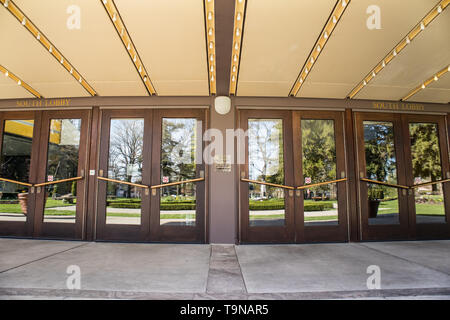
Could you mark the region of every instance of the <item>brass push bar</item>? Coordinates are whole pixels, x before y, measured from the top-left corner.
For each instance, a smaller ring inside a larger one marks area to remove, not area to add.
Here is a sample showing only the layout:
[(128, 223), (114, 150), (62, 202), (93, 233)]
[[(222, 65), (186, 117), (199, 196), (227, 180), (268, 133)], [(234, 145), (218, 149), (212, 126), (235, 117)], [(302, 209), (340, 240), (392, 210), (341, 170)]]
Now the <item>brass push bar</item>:
[(305, 185), (297, 187), (298, 190), (301, 190), (310, 188), (318, 186), (331, 184), (340, 182), (347, 181), (347, 178), (342, 178), (344, 179), (341, 179), (330, 181), (318, 183)]
[(410, 189), (410, 187), (401, 185), (387, 183), (385, 182), (377, 181), (364, 178), (359, 179), (362, 181), (371, 183), (381, 185), (392, 187), (400, 189)]
[(115, 183), (128, 185), (143, 188), (150, 188), (147, 185), (137, 184), (129, 182), (118, 180), (107, 178), (102, 177), (98, 176), (97, 178), (100, 180), (112, 182), (116, 182)]
[(241, 177), (241, 181), (251, 183), (257, 184), (270, 186), (280, 188), (292, 190), (296, 189), (294, 187), (282, 185), (270, 183), (259, 181), (242, 178)]
[(450, 182), (450, 179), (444, 179), (446, 180), (441, 180), (430, 182), (423, 183), (417, 184), (414, 185), (409, 188), (413, 189), (416, 189), (420, 187), (426, 186), (433, 185), (437, 184)]
[(196, 182), (203, 181), (206, 179), (204, 178), (198, 178), (194, 179), (175, 182), (151, 186), (151, 189), (156, 189), (165, 187), (170, 186), (178, 185), (183, 184)]
[(65, 179), (63, 179), (55, 181), (51, 181), (37, 184), (33, 185), (35, 187), (39, 187), (56, 184), (67, 182), (80, 180), (84, 178), (83, 176), (78, 176), (80, 177), (76, 177)]
[(0, 181), (3, 181), (17, 184), (26, 186), (30, 187), (34, 186), (32, 184), (28, 183), (21, 182), (9, 179), (3, 178), (0, 177)]

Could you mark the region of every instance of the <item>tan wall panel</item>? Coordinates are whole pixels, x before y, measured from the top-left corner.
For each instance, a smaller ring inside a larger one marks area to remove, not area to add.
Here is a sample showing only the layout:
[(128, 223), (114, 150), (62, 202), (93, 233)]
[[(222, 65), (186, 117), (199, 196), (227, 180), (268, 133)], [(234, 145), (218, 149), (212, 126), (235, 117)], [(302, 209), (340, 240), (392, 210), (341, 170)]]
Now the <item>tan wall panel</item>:
[[(116, 0), (115, 2), (136, 47), (149, 73), (158, 95), (178, 95), (185, 94), (191, 85), (189, 81), (195, 83), (195, 94), (209, 95), (206, 50), (204, 11), (202, 0), (174, 0), (169, 2), (165, 0), (153, 0), (149, 1), (135, 0)], [(174, 85), (165, 85), (166, 81)], [(188, 87), (183, 89), (185, 83)]]
[[(306, 81), (307, 85), (302, 87), (297, 96), (304, 97), (345, 98), (350, 92), (376, 64), (382, 60), (385, 56), (439, 1), (435, 0), (382, 0), (378, 1), (368, 0), (353, 0), (349, 5)], [(368, 30), (366, 22), (369, 16), (366, 11), (370, 5), (378, 5), (381, 10), (381, 29)], [(339, 91), (336, 86), (328, 84), (343, 84)]]
[[(67, 58), (99, 94), (107, 96), (122, 95), (147, 95), (147, 92), (108, 15), (100, 1), (84, 0), (60, 0), (56, 1), (48, 0), (31, 1), (27, 0), (16, 0), (15, 2)], [(68, 29), (67, 21), (71, 15), (66, 11), (72, 4), (80, 7), (80, 29)], [(97, 82), (101, 83), (98, 87), (93, 84)], [(129, 84), (122, 87), (123, 83)]]
[(269, 96), (288, 96), (291, 89), (301, 69), (330, 14), (336, 2), (335, 0), (305, 0), (301, 1), (293, 0), (248, 0), (244, 30), (242, 52), (238, 82), (237, 95), (244, 96), (264, 95)]
[(17, 75), (45, 97), (56, 97), (71, 96), (76, 97), (89, 96), (89, 94), (56, 60), (21, 24), (3, 6), (0, 11), (0, 42), (2, 45), (2, 50), (0, 50), (0, 63)]

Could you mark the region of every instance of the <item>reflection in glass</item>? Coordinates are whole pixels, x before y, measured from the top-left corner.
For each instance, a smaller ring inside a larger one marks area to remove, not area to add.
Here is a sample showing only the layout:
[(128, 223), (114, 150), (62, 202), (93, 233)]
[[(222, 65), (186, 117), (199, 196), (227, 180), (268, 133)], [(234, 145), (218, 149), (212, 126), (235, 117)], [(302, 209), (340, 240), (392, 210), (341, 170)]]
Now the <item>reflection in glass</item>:
[[(2, 149), (0, 163), (0, 177), (21, 182), (28, 182), (30, 170), (32, 144), (34, 124), (34, 120), (5, 120), (4, 125)], [(0, 181), (0, 221), (26, 221), (28, 204), (28, 187), (8, 182)]]
[[(110, 136), (108, 166), (108, 178), (142, 185), (143, 144), (144, 124), (144, 119), (112, 119), (110, 125)], [(111, 182), (107, 182), (106, 209), (106, 224), (112, 224), (141, 225), (141, 202), (143, 189), (138, 187)]]
[[(398, 184), (397, 179), (397, 167), (395, 151), (394, 130), (393, 122), (363, 121), (364, 131), (365, 151), (366, 165), (366, 175), (367, 179), (394, 184)], [(369, 224), (373, 225), (382, 224), (399, 224), (399, 216), (398, 199), (400, 191), (395, 188), (368, 183), (368, 210)]]
[[(284, 162), (283, 139), (283, 123), (281, 119), (248, 119), (248, 146), (249, 168), (249, 179), (252, 180), (284, 185)], [(249, 183), (249, 210), (250, 226), (285, 226), (285, 194), (283, 189), (264, 185)]]
[[(305, 185), (336, 180), (337, 175), (336, 170), (336, 152), (334, 120), (301, 120), (302, 144), (303, 174), (305, 181)], [(304, 190), (304, 223), (309, 226), (318, 225), (338, 225), (338, 217), (337, 183), (309, 188)]]
[[(160, 180), (161, 184), (196, 179), (196, 155), (197, 133), (197, 120), (192, 118), (163, 118), (162, 123), (161, 162), (161, 173)], [(196, 187), (195, 183), (186, 183), (184, 184), (165, 187), (160, 189), (160, 225), (168, 225), (195, 226), (196, 222)]]
[[(409, 126), (414, 184), (418, 184), (437, 181), (442, 179), (442, 175), (441, 158), (438, 129), (438, 125), (431, 123), (410, 123)], [(415, 189), (415, 197), (416, 223), (446, 223), (445, 212), (444, 197), (441, 183), (429, 186), (423, 186)]]
[[(46, 181), (56, 181), (76, 177), (78, 176), (78, 158), (80, 141), (81, 119), (52, 119), (50, 123), (50, 132), (49, 136), (47, 160)], [(77, 181), (71, 181), (62, 183), (49, 185), (45, 187), (45, 197), (44, 222), (75, 223), (76, 209)]]

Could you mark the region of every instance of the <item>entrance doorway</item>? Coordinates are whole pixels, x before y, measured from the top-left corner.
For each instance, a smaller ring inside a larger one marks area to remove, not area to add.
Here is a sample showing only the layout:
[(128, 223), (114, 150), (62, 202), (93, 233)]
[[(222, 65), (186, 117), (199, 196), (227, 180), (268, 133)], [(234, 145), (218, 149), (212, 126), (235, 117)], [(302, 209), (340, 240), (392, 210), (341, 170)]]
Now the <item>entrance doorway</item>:
[(205, 172), (202, 155), (203, 145), (202, 138), (205, 125), (205, 112), (201, 110), (137, 110), (129, 111), (103, 110), (98, 179), (97, 214), (97, 240), (205, 242)]
[(361, 239), (368, 240), (444, 238), (450, 236), (450, 205), (449, 201), (450, 177), (444, 116), (366, 113), (357, 113), (355, 118), (357, 135), (360, 199)]
[(343, 112), (274, 111), (244, 110), (240, 114), (240, 124), (242, 129), (247, 130), (246, 149), (246, 163), (241, 166), (240, 200), (241, 206), (240, 217), (242, 242), (286, 242), (290, 243), (336, 241), (348, 241), (347, 212), (347, 181), (343, 127)]
[(36, 237), (53, 238), (82, 239), (85, 212), (85, 175), (89, 111), (45, 111), (41, 112), (7, 112), (2, 114), (0, 130), (2, 134), (1, 153), (1, 183), (0, 228), (2, 235), (30, 236)]

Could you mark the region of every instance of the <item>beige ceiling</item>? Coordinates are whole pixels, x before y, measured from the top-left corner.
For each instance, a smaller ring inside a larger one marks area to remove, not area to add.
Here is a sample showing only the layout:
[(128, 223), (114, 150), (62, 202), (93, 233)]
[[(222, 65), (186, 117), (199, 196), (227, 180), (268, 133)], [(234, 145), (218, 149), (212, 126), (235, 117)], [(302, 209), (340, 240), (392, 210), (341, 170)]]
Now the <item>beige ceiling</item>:
[[(450, 44), (448, 31), (450, 30), (450, 10), (447, 9), (440, 15), (399, 54), (395, 59), (364, 88), (354, 98), (369, 99), (376, 99), (399, 100), (404, 97), (413, 89), (450, 64)], [(450, 86), (446, 86), (448, 90), (434, 91), (435, 95), (431, 98), (430, 102), (449, 102)], [(415, 95), (409, 100), (415, 100)]]
[[(45, 97), (57, 97), (70, 96), (74, 97), (83, 96), (89, 96), (89, 94), (56, 60), (5, 8), (1, 5), (0, 12), (0, 42), (2, 45), (2, 50), (0, 50), (0, 63), (6, 68), (18, 76)], [(0, 92), (2, 98), (8, 93)], [(29, 97), (28, 93), (24, 92), (23, 97)]]
[(302, 67), (330, 14), (336, 2), (335, 0), (305, 0), (301, 1), (295, 0), (248, 0), (247, 5), (244, 29), (242, 50), (237, 91), (238, 96), (288, 96), (291, 89)]
[[(352, 0), (349, 5), (317, 61), (309, 76), (297, 95), (299, 97), (346, 98), (351, 91), (368, 73), (375, 65), (383, 59), (386, 55), (439, 1), (435, 0), (382, 0), (378, 1), (368, 0)], [(367, 26), (366, 22), (369, 16), (366, 11), (369, 6), (375, 4), (380, 7), (381, 17), (381, 29), (370, 30)], [(386, 89), (389, 96), (391, 89)], [(421, 58), (417, 63), (421, 63)]]
[[(439, 81), (433, 83), (426, 87), (426, 89), (420, 91), (409, 99), (408, 101), (423, 102), (446, 103), (450, 103), (450, 72), (448, 72), (439, 79)], [(449, 108), (450, 111), (450, 105)]]
[[(126, 95), (147, 95), (146, 89), (134, 67), (131, 60), (100, 1), (84, 0), (60, 0), (56, 1), (50, 0), (16, 0), (15, 2), (78, 70), (99, 95), (105, 96)], [(80, 8), (80, 16), (81, 20), (80, 29), (69, 29), (66, 22), (70, 16), (66, 9), (74, 4)]]
[(202, 0), (153, 0), (149, 1), (135, 0), (115, 0), (118, 9), (126, 25), (132, 39), (146, 67), (158, 95), (209, 95), (205, 34), (204, 8)]
[(0, 98), (5, 99), (29, 98), (33, 98), (34, 96), (21, 86), (17, 85), (17, 83), (10, 78), (5, 76), (0, 72)]

